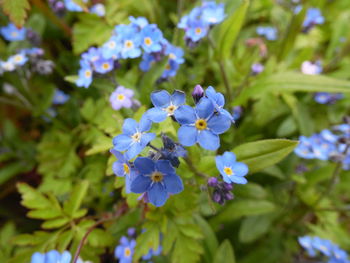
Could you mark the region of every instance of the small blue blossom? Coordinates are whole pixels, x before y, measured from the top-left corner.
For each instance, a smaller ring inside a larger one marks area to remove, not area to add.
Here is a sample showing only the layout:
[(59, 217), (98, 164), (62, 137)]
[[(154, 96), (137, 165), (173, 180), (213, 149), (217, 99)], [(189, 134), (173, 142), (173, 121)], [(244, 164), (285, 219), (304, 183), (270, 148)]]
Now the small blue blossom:
[(98, 3), (94, 5), (90, 8), (90, 12), (97, 15), (98, 16), (102, 17), (105, 16), (105, 7), (102, 3)]
[(58, 89), (56, 89), (55, 92), (52, 103), (57, 105), (58, 104), (63, 104), (67, 101), (69, 100), (70, 96), (62, 91)]
[(130, 89), (128, 89), (122, 86), (118, 86), (115, 91), (111, 94), (110, 98), (110, 102), (114, 110), (118, 110), (124, 107), (125, 108), (131, 108), (134, 103), (133, 99), (132, 99), (134, 95), (134, 91)]
[(130, 58), (135, 58), (140, 56), (141, 54), (140, 43), (141, 45), (141, 38), (137, 28), (131, 24), (129, 25), (119, 25), (115, 27), (115, 31), (119, 40), (120, 40), (120, 52), (121, 56), (123, 59)]
[(78, 74), (79, 74), (79, 76), (76, 82), (76, 85), (79, 87), (83, 87), (88, 88), (92, 82), (92, 73), (93, 73), (91, 68), (89, 64), (85, 62), (82, 62), (81, 65), (81, 67)]
[(201, 16), (202, 20), (206, 21), (208, 24), (212, 25), (220, 23), (225, 19), (226, 15), (225, 16), (224, 4), (222, 3), (218, 4), (213, 1), (209, 1), (207, 2), (203, 2), (202, 8), (203, 6), (203, 8)]
[(262, 71), (263, 73), (264, 67), (262, 64), (258, 63), (254, 63), (253, 65), (252, 63), (251, 69), (253, 74), (256, 75), (260, 74)]
[(299, 237), (298, 240), (300, 245), (307, 251), (308, 255), (312, 257), (316, 256), (316, 252), (313, 246), (313, 238), (309, 236), (305, 236), (303, 237)]
[(70, 263), (72, 258), (70, 253), (68, 251), (64, 251), (62, 254), (55, 250), (52, 250), (44, 254), (37, 252), (32, 255), (30, 263)]
[(28, 58), (26, 56), (24, 51), (21, 51), (21, 52), (10, 57), (9, 60), (12, 60), (15, 66), (21, 66), (25, 64), (28, 60)]
[(322, 16), (321, 11), (317, 8), (309, 8), (307, 11), (305, 21), (304, 19), (303, 26), (305, 28), (309, 28), (317, 24), (323, 24), (324, 22), (324, 17)]
[(102, 52), (100, 48), (90, 47), (87, 52), (83, 53), (81, 57), (83, 58), (81, 59), (87, 63), (93, 63), (102, 57)]
[(119, 59), (121, 55), (120, 54), (120, 46), (119, 39), (115, 36), (113, 36), (102, 46), (101, 51), (102, 54), (105, 59), (109, 59), (111, 58), (115, 59)]
[(147, 19), (143, 17), (134, 18), (133, 16), (129, 16), (129, 20), (130, 20), (132, 24), (140, 28), (141, 29), (148, 25), (149, 24)]
[(25, 40), (26, 36), (26, 28), (22, 27), (23, 28), (17, 28), (14, 24), (10, 23), (7, 26), (3, 27), (0, 28), (0, 32), (3, 37), (8, 41), (20, 41)]
[(246, 184), (247, 182), (246, 178), (243, 176), (246, 176), (248, 172), (248, 167), (245, 163), (237, 162), (236, 159), (235, 154), (231, 152), (225, 152), (222, 156), (218, 155), (216, 158), (216, 163), (217, 169), (221, 172), (219, 173), (223, 176), (223, 180), (227, 183)]
[(113, 142), (114, 146), (114, 150), (121, 151), (126, 151), (125, 156), (128, 161), (133, 158), (141, 152), (147, 145), (151, 141), (155, 138), (155, 134), (146, 132), (150, 130), (152, 122), (144, 115), (141, 119), (139, 123), (134, 120), (130, 118), (126, 119), (124, 122), (122, 130), (123, 130), (123, 134), (114, 137)]
[(190, 19), (188, 22), (188, 28), (186, 31), (186, 38), (187, 38), (194, 42), (197, 42), (208, 34), (209, 26), (205, 21), (201, 20), (194, 19)]
[(219, 148), (220, 144), (220, 140), (218, 135), (223, 133), (228, 130), (231, 124), (231, 120), (226, 115), (222, 114), (215, 114), (214, 110), (214, 106), (211, 100), (207, 98), (203, 97), (195, 107), (195, 108), (186, 105), (180, 106), (177, 110), (174, 115), (176, 119), (181, 125), (178, 131), (178, 135), (180, 143), (185, 146), (191, 146), (197, 143), (205, 149), (210, 150), (215, 150)]
[(153, 54), (149, 53), (144, 53), (142, 57), (142, 60), (139, 65), (140, 69), (145, 72), (149, 71), (152, 65), (156, 62), (156, 58)]
[(139, 157), (135, 160), (134, 164), (139, 173), (136, 177), (131, 184), (131, 191), (135, 193), (147, 193), (149, 201), (154, 205), (158, 207), (164, 205), (167, 199), (169, 194), (175, 194), (180, 193), (183, 189), (183, 184), (181, 178), (175, 173), (175, 169), (171, 165), (171, 163), (167, 160), (162, 160), (154, 161), (151, 159), (144, 157)]
[(265, 26), (267, 27), (262, 26), (258, 26), (260, 27), (257, 27), (256, 31), (258, 35), (263, 36), (268, 40), (272, 41), (277, 39), (277, 29), (273, 27)]
[(13, 59), (9, 59), (6, 61), (0, 61), (0, 69), (1, 69), (0, 71), (14, 71), (16, 69), (16, 65), (14, 63)]
[(115, 248), (115, 252), (114, 253), (116, 258), (119, 259), (119, 263), (132, 263), (132, 257), (134, 253), (134, 250), (136, 245), (136, 241), (133, 239), (129, 240), (127, 237), (123, 236), (120, 240), (120, 244)]
[(225, 99), (222, 93), (216, 92), (216, 90), (211, 86), (210, 86), (206, 89), (205, 93), (207, 98), (212, 102), (214, 107), (217, 112), (226, 116), (233, 121), (234, 121), (233, 117), (232, 116), (228, 111), (223, 108), (225, 104)]
[(158, 123), (163, 121), (169, 116), (173, 116), (179, 106), (183, 105), (185, 102), (185, 93), (181, 91), (175, 90), (171, 96), (166, 90), (162, 90), (160, 91), (156, 91), (151, 93), (151, 99), (152, 103), (155, 107), (150, 109), (146, 112), (147, 117), (153, 122)]
[(144, 27), (143, 28), (141, 32), (141, 44), (144, 51), (148, 53), (161, 51), (162, 47), (161, 42), (163, 38), (162, 32), (158, 29), (156, 25), (151, 24)]
[(345, 97), (344, 96), (342, 93), (332, 93), (322, 92), (318, 92), (314, 94), (314, 99), (317, 103), (322, 104), (333, 104), (339, 100)]
[(304, 61), (301, 66), (301, 72), (304, 74), (312, 75), (316, 75), (321, 74), (322, 70), (322, 66), (320, 61), (315, 61), (317, 62), (313, 63), (309, 61)]
[(27, 55), (34, 56), (40, 56), (44, 54), (44, 50), (40, 48), (32, 47), (34, 48), (29, 48), (21, 50)]
[[(162, 250), (162, 246), (159, 246), (157, 250), (155, 251), (152, 249), (149, 250), (149, 251), (146, 255), (142, 256), (142, 259), (145, 260), (151, 260), (153, 256), (159, 256), (161, 254)], [(149, 261), (148, 263), (150, 263)]]
[(101, 57), (102, 58), (100, 58), (94, 62), (93, 63), (94, 69), (97, 73), (104, 74), (109, 72), (113, 70), (114, 66), (114, 63), (113, 59), (105, 59)]
[(187, 156), (187, 152), (185, 148), (180, 144), (175, 142), (167, 136), (163, 134), (162, 135), (162, 139), (164, 147), (161, 150), (162, 157), (160, 158), (164, 159), (169, 160), (172, 166), (175, 167), (179, 167), (180, 164), (179, 157), (185, 157)]
[[(80, 6), (72, 0), (64, 0), (64, 3), (67, 10), (74, 12), (82, 12), (83, 10), (81, 6)], [(87, 0), (83, 0), (83, 2), (87, 2)]]

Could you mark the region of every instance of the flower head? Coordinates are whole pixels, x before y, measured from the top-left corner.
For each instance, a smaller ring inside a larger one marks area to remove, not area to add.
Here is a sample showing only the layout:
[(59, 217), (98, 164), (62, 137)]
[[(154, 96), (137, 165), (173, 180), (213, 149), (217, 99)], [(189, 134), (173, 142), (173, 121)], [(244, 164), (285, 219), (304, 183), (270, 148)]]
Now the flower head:
[(158, 123), (163, 121), (169, 116), (173, 116), (178, 108), (185, 103), (185, 93), (181, 91), (175, 90), (171, 96), (166, 90), (159, 90), (161, 91), (156, 91), (151, 93), (151, 100), (153, 104), (156, 107), (149, 109), (146, 113), (147, 117), (153, 122), (154, 122)]
[(228, 130), (231, 124), (231, 120), (226, 115), (222, 114), (215, 114), (214, 110), (214, 106), (211, 100), (207, 98), (203, 97), (197, 105), (193, 108), (189, 106), (185, 105), (179, 107), (174, 115), (176, 119), (181, 125), (178, 131), (178, 135), (180, 143), (185, 146), (191, 146), (197, 143), (205, 149), (210, 150), (215, 150), (219, 148), (220, 144), (220, 140), (218, 135), (223, 133)]
[(272, 41), (277, 39), (277, 29), (273, 27), (265, 26), (267, 27), (262, 26), (258, 26), (260, 27), (257, 27), (256, 31), (258, 35), (263, 36), (268, 40)]
[(8, 41), (20, 41), (25, 40), (26, 36), (26, 28), (22, 27), (23, 28), (17, 28), (14, 24), (10, 23), (7, 26), (3, 27), (0, 28), (0, 32), (3, 37)]
[(317, 103), (322, 104), (333, 104), (337, 101), (343, 98), (345, 96), (341, 93), (332, 93), (322, 92), (318, 92), (314, 94), (314, 99)]
[(316, 252), (313, 246), (313, 238), (309, 236), (305, 236), (303, 237), (299, 237), (298, 240), (300, 245), (306, 250), (309, 255), (309, 256), (314, 257), (316, 254)]
[(53, 99), (53, 104), (64, 104), (68, 99), (69, 101), (70, 96), (62, 91), (58, 89), (56, 89), (55, 92)]
[(120, 260), (118, 261), (121, 263), (132, 263), (132, 257), (134, 253), (134, 250), (136, 245), (136, 241), (133, 239), (129, 240), (127, 237), (123, 236), (120, 240), (120, 244), (116, 247), (114, 253), (116, 258)]
[(141, 48), (140, 50), (141, 39), (138, 30), (139, 29), (132, 24), (128, 24), (130, 25), (119, 25), (115, 27), (115, 31), (120, 42), (120, 52), (121, 56), (123, 59), (130, 58), (135, 58), (140, 56), (141, 54)]
[(206, 92), (205, 93), (207, 98), (211, 101), (217, 112), (224, 115), (230, 119), (232, 121), (234, 121), (232, 116), (228, 111), (223, 108), (225, 104), (225, 99), (222, 93), (216, 92), (214, 88), (211, 86), (209, 86), (206, 90)]
[(134, 94), (133, 90), (129, 89), (126, 88), (122, 86), (118, 86), (115, 91), (111, 94), (110, 98), (110, 102), (114, 110), (118, 110), (124, 107), (125, 108), (129, 108), (133, 105), (133, 101), (132, 99), (134, 95)]
[(136, 177), (131, 184), (131, 191), (135, 193), (142, 193), (147, 192), (149, 202), (158, 207), (164, 205), (168, 197), (168, 194), (177, 194), (183, 190), (183, 184), (181, 178), (175, 173), (175, 169), (173, 168), (168, 160), (162, 160), (154, 161), (151, 159), (144, 157), (139, 157), (135, 160), (134, 164), (139, 173)]
[(88, 88), (92, 82), (93, 73), (92, 69), (88, 63), (84, 62), (80, 64), (82, 66), (79, 71), (79, 76), (76, 82), (76, 85), (79, 87), (83, 87)]
[(114, 149), (118, 151), (126, 151), (125, 156), (128, 161), (133, 158), (141, 152), (146, 146), (149, 142), (155, 138), (155, 134), (146, 132), (150, 130), (152, 122), (145, 116), (143, 116), (138, 124), (135, 120), (129, 118), (124, 121), (122, 131), (123, 129), (123, 134), (117, 136), (113, 138)]
[(62, 252), (64, 253), (60, 253), (56, 250), (52, 250), (44, 254), (37, 252), (33, 254), (31, 259), (31, 263), (70, 263), (71, 261), (71, 254), (67, 251)]
[(248, 167), (245, 163), (237, 162), (236, 159), (235, 154), (231, 152), (225, 152), (222, 156), (218, 155), (216, 158), (216, 164), (217, 168), (222, 176), (224, 181), (227, 183), (246, 184), (247, 182), (246, 178), (243, 176), (246, 176), (248, 172)]
[(101, 50), (102, 56), (106, 59), (111, 59), (109, 58), (117, 59), (121, 57), (120, 53), (121, 49), (120, 43), (118, 38), (116, 36), (112, 36), (102, 47)]
[(95, 71), (101, 74), (104, 74), (109, 72), (113, 70), (114, 66), (114, 62), (113, 59), (105, 59), (101, 57), (97, 60), (93, 62), (94, 68)]
[(94, 5), (90, 8), (90, 12), (97, 15), (101, 17), (105, 16), (105, 7), (102, 3), (98, 3)]
[(309, 8), (307, 11), (305, 21), (304, 19), (303, 26), (305, 28), (309, 28), (317, 24), (323, 24), (324, 22), (324, 17), (322, 16), (321, 11), (317, 8)]
[(301, 72), (304, 74), (313, 75), (317, 75), (321, 73), (322, 71), (322, 67), (320, 61), (313, 63), (309, 61), (304, 61), (302, 64), (301, 68)]
[(148, 53), (161, 51), (162, 47), (161, 42), (163, 38), (162, 32), (158, 29), (156, 25), (152, 24), (148, 25), (147, 25), (142, 29), (141, 34), (141, 45), (144, 50), (144, 51)]

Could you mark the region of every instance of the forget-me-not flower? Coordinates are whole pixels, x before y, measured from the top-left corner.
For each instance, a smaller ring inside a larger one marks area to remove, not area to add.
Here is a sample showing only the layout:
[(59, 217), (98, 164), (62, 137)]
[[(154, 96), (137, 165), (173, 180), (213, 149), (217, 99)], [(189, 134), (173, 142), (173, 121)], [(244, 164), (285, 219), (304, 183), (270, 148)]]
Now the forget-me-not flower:
[(144, 51), (148, 53), (161, 51), (162, 47), (161, 42), (163, 38), (162, 32), (158, 29), (156, 25), (152, 24), (151, 24), (144, 27), (141, 32), (141, 45), (144, 50)]
[(93, 72), (89, 64), (85, 62), (82, 61), (80, 70), (79, 71), (78, 76), (79, 74), (77, 81), (76, 80), (76, 85), (79, 87), (83, 87), (88, 88), (92, 82), (92, 76)]
[(225, 99), (222, 93), (216, 92), (216, 90), (211, 86), (210, 86), (206, 89), (205, 93), (206, 97), (212, 102), (215, 108), (215, 110), (221, 114), (225, 115), (233, 121), (234, 121), (233, 117), (232, 116), (228, 111), (223, 108), (225, 104)]
[(131, 24), (127, 25), (119, 25), (115, 27), (115, 31), (117, 35), (118, 39), (120, 39), (120, 52), (121, 56), (123, 59), (130, 58), (135, 58), (140, 56), (141, 54), (140, 43), (141, 45), (141, 38), (137, 28)]
[(118, 110), (124, 107), (125, 108), (129, 108), (133, 105), (133, 101), (134, 91), (130, 89), (128, 89), (122, 86), (118, 86), (115, 91), (111, 94), (110, 99), (109, 99), (113, 109), (116, 110)]
[(236, 161), (236, 157), (234, 153), (230, 152), (226, 152), (222, 155), (220, 155), (216, 156), (216, 164), (217, 168), (222, 176), (224, 181), (227, 183), (246, 184), (247, 182), (246, 178), (243, 176), (246, 176), (248, 172), (248, 167), (246, 164), (239, 162)]
[(70, 96), (62, 91), (58, 89), (56, 89), (55, 92), (53, 99), (53, 104), (64, 104), (68, 99), (69, 101)]
[(52, 250), (44, 254), (37, 252), (32, 255), (31, 259), (31, 263), (70, 263), (72, 258), (70, 253), (67, 251), (62, 252), (64, 253), (60, 253), (56, 250)]
[(101, 17), (105, 16), (105, 7), (102, 3), (98, 3), (94, 5), (90, 8), (90, 12), (97, 15)]
[(119, 259), (119, 263), (132, 263), (132, 257), (134, 253), (134, 250), (136, 245), (136, 241), (133, 239), (129, 240), (127, 237), (123, 236), (120, 240), (120, 244), (116, 247), (114, 253), (116, 258)]
[(323, 24), (324, 22), (324, 18), (321, 13), (320, 9), (316, 8), (309, 8), (307, 11), (305, 20), (303, 22), (303, 27), (306, 28), (312, 27), (314, 25), (319, 24)]
[(272, 41), (277, 39), (277, 29), (273, 27), (267, 26), (260, 26), (258, 27), (257, 27), (256, 31), (258, 35), (263, 36), (268, 40)]
[(23, 28), (17, 28), (14, 24), (10, 23), (7, 26), (3, 27), (0, 28), (0, 32), (3, 37), (8, 41), (20, 41), (25, 40), (26, 36), (26, 28), (22, 27)]

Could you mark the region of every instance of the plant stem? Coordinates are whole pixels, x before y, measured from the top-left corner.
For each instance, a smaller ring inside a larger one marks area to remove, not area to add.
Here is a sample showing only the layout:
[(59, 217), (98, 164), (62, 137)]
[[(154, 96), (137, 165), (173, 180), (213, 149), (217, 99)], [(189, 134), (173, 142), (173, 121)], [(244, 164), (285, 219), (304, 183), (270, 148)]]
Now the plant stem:
[(186, 163), (192, 172), (197, 175), (206, 179), (207, 178), (209, 177), (203, 173), (202, 173), (196, 169), (196, 168), (193, 164), (191, 160), (187, 157), (183, 158)]

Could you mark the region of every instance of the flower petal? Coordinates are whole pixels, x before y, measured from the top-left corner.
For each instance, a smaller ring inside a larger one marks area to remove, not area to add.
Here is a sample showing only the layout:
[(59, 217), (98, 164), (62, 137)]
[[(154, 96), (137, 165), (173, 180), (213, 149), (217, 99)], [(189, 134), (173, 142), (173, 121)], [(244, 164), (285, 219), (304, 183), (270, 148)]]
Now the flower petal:
[(125, 154), (126, 159), (129, 160), (133, 159), (136, 156), (146, 147), (140, 143), (133, 143), (129, 148)]
[(150, 203), (151, 203), (157, 207), (163, 206), (165, 203), (168, 197), (168, 195), (167, 191), (164, 186), (160, 183), (154, 183), (148, 192), (148, 196)]
[(152, 123), (148, 118), (146, 115), (147, 114), (144, 114), (141, 119), (138, 126), (139, 130), (139, 132), (146, 132), (150, 130), (152, 125)]
[(247, 165), (243, 163), (239, 162), (237, 162), (231, 167), (233, 171), (236, 176), (243, 176), (247, 175), (247, 174), (249, 170)]
[(122, 130), (123, 130), (123, 133), (127, 135), (132, 135), (137, 132), (137, 128), (138, 126), (137, 122), (134, 119), (128, 118), (126, 119), (125, 119)]
[(114, 148), (112, 149), (119, 151), (124, 151), (128, 149), (132, 143), (132, 141), (131, 137), (123, 134), (122, 134), (113, 138), (113, 142)]
[(211, 101), (208, 99), (204, 97), (203, 97), (196, 106), (195, 109), (195, 111), (199, 118), (204, 119), (206, 119), (212, 115), (214, 111), (214, 107)]
[(154, 107), (154, 108), (149, 109), (146, 113), (147, 117), (153, 122), (157, 123), (161, 122), (165, 120), (167, 116), (167, 112), (162, 110), (159, 108)]
[(33, 254), (31, 258), (31, 263), (45, 263), (45, 255), (38, 252), (37, 252)]
[(142, 193), (147, 192), (150, 186), (152, 181), (151, 180), (149, 177), (144, 176), (140, 174), (141, 175), (136, 176), (136, 177), (131, 183), (130, 188), (131, 192), (136, 193)]
[(136, 168), (139, 172), (139, 173), (143, 175), (147, 175), (152, 174), (155, 170), (155, 165), (154, 161), (149, 158), (145, 157), (139, 157), (135, 160), (134, 164)]
[(225, 151), (223, 155), (222, 155), (224, 163), (226, 166), (230, 166), (234, 165), (236, 161), (236, 157), (234, 153), (226, 151), (226, 153)]
[(169, 106), (170, 102), (170, 98), (171, 98), (169, 93), (165, 90), (159, 90), (161, 91), (156, 91), (151, 93), (151, 100), (153, 104), (155, 107), (159, 107), (161, 108)]
[(223, 156), (219, 155), (217, 156), (216, 157), (216, 166), (219, 171), (221, 172), (219, 173), (222, 173), (225, 165), (224, 162)]
[(225, 115), (221, 114), (217, 115), (215, 114), (209, 119), (208, 123), (208, 127), (213, 133), (217, 134), (221, 134), (228, 130), (230, 128), (231, 124), (231, 120)]
[(154, 139), (156, 135), (153, 133), (144, 133), (146, 134), (142, 134), (141, 141), (141, 145), (143, 145), (145, 147), (148, 143)]
[(116, 150), (113, 148), (109, 151), (120, 161), (123, 162), (125, 160), (124, 155), (120, 152)]
[(68, 251), (64, 251), (62, 254), (61, 259), (62, 260), (58, 262), (66, 263), (69, 263), (71, 260), (71, 255)]
[(118, 161), (114, 162), (112, 166), (112, 171), (113, 169), (114, 174), (120, 177), (123, 177), (124, 175), (124, 167), (122, 162)]
[(156, 170), (162, 173), (163, 174), (167, 175), (168, 174), (175, 174), (175, 170), (171, 165), (170, 161), (166, 160), (160, 160), (155, 163)]
[(139, 175), (136, 169), (134, 168), (132, 168), (130, 172), (130, 174), (125, 176), (125, 187), (126, 193), (130, 193), (131, 191), (131, 184), (135, 178)]
[(182, 125), (178, 130), (178, 135), (179, 141), (182, 145), (186, 146), (190, 146), (194, 145), (197, 141), (197, 133), (198, 133), (196, 128), (192, 126)]
[(181, 179), (178, 175), (174, 174), (169, 174), (171, 175), (166, 175), (163, 180), (166, 187), (167, 192), (174, 194), (176, 194), (180, 192), (184, 189), (182, 180)]
[(201, 147), (208, 150), (217, 150), (220, 146), (220, 141), (219, 136), (207, 130), (203, 130), (198, 134), (198, 138), (197, 140)]
[(185, 93), (181, 91), (177, 90), (175, 90), (171, 96), (171, 100), (172, 104), (176, 106), (180, 106), (184, 104), (186, 99)]
[(182, 105), (184, 106), (180, 106), (174, 113), (175, 118), (179, 123), (183, 125), (186, 124), (190, 124), (195, 123), (196, 119), (196, 117), (195, 112), (193, 108), (187, 105)]
[(245, 177), (239, 176), (231, 176), (229, 177), (231, 182), (238, 184), (245, 184), (247, 183), (247, 179)]

